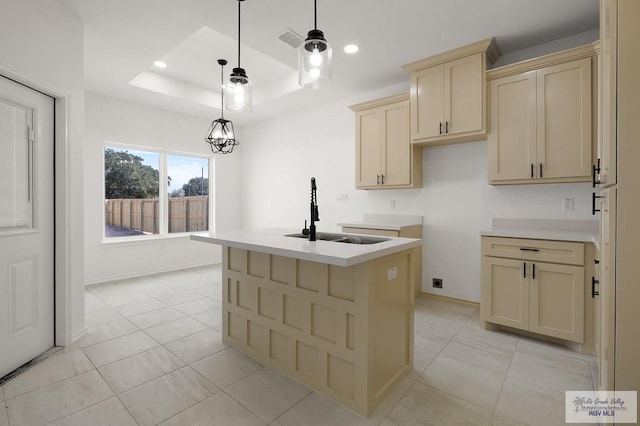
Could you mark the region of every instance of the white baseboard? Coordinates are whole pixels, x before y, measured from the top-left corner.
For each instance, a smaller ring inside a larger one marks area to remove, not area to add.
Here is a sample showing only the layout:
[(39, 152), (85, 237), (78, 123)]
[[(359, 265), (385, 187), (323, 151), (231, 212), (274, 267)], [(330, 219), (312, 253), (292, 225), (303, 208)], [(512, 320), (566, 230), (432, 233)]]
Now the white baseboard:
[(139, 277), (162, 273), (194, 268), (219, 264), (221, 264), (221, 260), (217, 261), (209, 262), (202, 262), (177, 266), (162, 268), (156, 268), (152, 270), (135, 272), (135, 273), (115, 275), (110, 276), (88, 281), (85, 281), (85, 287), (91, 285)]
[(85, 326), (83, 329), (76, 333), (72, 336), (72, 343), (74, 343), (76, 342), (86, 335), (87, 335), (88, 331), (88, 328)]

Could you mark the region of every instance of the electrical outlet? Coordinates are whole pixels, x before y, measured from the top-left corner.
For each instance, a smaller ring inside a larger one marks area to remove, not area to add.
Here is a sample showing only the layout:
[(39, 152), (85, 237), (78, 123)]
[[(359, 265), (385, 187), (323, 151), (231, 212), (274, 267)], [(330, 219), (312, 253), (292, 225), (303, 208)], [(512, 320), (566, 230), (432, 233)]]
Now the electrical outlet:
[(573, 211), (574, 209), (574, 199), (572, 198), (563, 198), (562, 201), (562, 211)]
[(336, 199), (336, 201), (341, 202), (347, 202), (348, 200), (348, 194), (337, 194)]
[(442, 289), (443, 287), (443, 279), (439, 278), (433, 278), (433, 285), (432, 283), (433, 288), (438, 288)]
[(390, 200), (389, 207), (390, 205), (390, 209), (394, 209), (396, 208), (396, 204), (395, 200)]

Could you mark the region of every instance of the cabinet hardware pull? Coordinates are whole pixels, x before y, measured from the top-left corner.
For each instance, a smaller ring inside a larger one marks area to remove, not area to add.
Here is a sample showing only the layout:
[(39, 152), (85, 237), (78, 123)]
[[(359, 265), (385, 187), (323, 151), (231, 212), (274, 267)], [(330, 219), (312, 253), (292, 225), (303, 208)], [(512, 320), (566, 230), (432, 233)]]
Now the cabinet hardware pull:
[(384, 185), (384, 177), (385, 177), (383, 173), (381, 176), (381, 184)]
[(442, 122), (439, 122), (439, 134), (442, 134), (443, 133), (442, 128)]
[(448, 130), (449, 124), (447, 120), (445, 123), (445, 133), (448, 134), (449, 130), (449, 128)]
[(380, 182), (380, 175), (377, 175), (377, 183), (379, 186)]
[(599, 259), (594, 259), (594, 264), (599, 264), (600, 263)]
[(598, 157), (597, 161), (597, 165), (593, 165), (592, 168), (592, 187), (594, 188), (601, 183), (600, 181), (596, 179), (597, 174), (599, 174), (601, 170), (600, 167), (600, 160)]
[(535, 272), (536, 268), (535, 267), (535, 263), (533, 263), (532, 266), (532, 279), (536, 280), (534, 279), (536, 279), (535, 276), (536, 278)]
[(596, 213), (601, 211), (600, 209), (596, 209), (596, 199), (602, 198), (606, 198), (603, 196), (597, 196), (595, 192), (593, 192), (592, 195), (592, 215), (595, 215)]
[(539, 164), (540, 168), (540, 176), (538, 177), (542, 178), (543, 176), (543, 164), (541, 163)]
[(534, 176), (534, 166), (532, 162), (531, 164), (531, 178), (535, 177)]
[(523, 262), (523, 277), (526, 278), (526, 262)]
[(595, 296), (599, 296), (599, 291), (596, 291), (595, 287), (597, 283), (598, 284), (599, 284), (599, 280), (596, 280), (595, 277), (592, 277), (592, 298), (595, 298)]
[(539, 252), (539, 249), (533, 248), (525, 248), (521, 247), (520, 250), (523, 251)]

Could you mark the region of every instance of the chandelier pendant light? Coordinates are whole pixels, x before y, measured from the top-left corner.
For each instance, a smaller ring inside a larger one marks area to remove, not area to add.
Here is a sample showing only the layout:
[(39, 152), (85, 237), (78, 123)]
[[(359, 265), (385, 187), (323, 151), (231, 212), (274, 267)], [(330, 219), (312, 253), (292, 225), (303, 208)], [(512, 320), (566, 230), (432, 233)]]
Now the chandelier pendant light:
[(227, 61), (219, 58), (218, 63), (221, 67), (221, 118), (212, 121), (204, 140), (209, 146), (213, 153), (224, 154), (228, 154), (232, 152), (239, 143), (235, 136), (233, 124), (231, 121), (224, 118), (224, 67), (227, 63)]
[(331, 85), (332, 75), (331, 65), (332, 51), (331, 47), (325, 38), (323, 32), (317, 29), (317, 0), (314, 0), (314, 29), (309, 31), (305, 42), (298, 47), (299, 57), (299, 85), (303, 87), (310, 86), (314, 89), (318, 89), (323, 87), (327, 87)]
[(241, 3), (245, 0), (238, 0), (238, 63), (237, 67), (233, 69), (227, 85), (228, 95), (227, 110), (236, 111), (252, 111), (252, 85), (245, 70), (241, 66), (240, 62), (241, 52)]

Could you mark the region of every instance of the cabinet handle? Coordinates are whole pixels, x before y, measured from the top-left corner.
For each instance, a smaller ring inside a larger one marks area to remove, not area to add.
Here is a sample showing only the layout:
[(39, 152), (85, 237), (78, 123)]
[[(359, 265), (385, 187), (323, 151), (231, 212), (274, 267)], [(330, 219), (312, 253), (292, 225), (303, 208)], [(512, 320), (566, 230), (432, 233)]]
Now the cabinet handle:
[(377, 175), (377, 183), (379, 186), (380, 182), (380, 175)]
[(594, 259), (594, 264), (596, 264), (596, 265), (600, 263), (599, 259)]
[(385, 177), (383, 173), (381, 176), (381, 184), (384, 185), (384, 177)]
[(526, 262), (523, 262), (523, 278), (526, 278)]
[(539, 249), (533, 248), (525, 248), (521, 247), (520, 250), (523, 251), (539, 252)]
[(600, 160), (598, 157), (597, 161), (597, 165), (593, 165), (592, 168), (592, 187), (594, 188), (601, 183), (600, 181), (596, 179), (596, 175), (600, 173), (601, 169), (600, 168)]
[(530, 167), (531, 173), (531, 178), (535, 177), (534, 176), (534, 166), (532, 162), (531, 165), (531, 169)]
[(449, 128), (448, 130), (449, 125), (447, 120), (445, 123), (445, 133), (447, 133), (448, 135), (449, 130)]
[(535, 266), (536, 266), (534, 262), (532, 265), (532, 279), (534, 280), (536, 279), (535, 270), (536, 270)]
[(595, 298), (595, 296), (599, 296), (599, 291), (596, 291), (595, 287), (597, 283), (598, 284), (599, 284), (599, 280), (596, 280), (595, 277), (592, 277), (592, 298)]
[(442, 126), (442, 122), (439, 122), (439, 134), (442, 134), (443, 132)]
[(606, 198), (603, 196), (597, 196), (595, 192), (593, 192), (592, 195), (592, 215), (595, 215), (596, 213), (601, 211), (600, 209), (596, 209), (596, 199), (601, 198)]
[(542, 178), (543, 176), (543, 164), (541, 163), (539, 163), (540, 170), (540, 174), (539, 177)]

